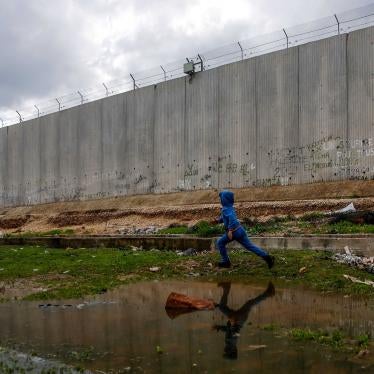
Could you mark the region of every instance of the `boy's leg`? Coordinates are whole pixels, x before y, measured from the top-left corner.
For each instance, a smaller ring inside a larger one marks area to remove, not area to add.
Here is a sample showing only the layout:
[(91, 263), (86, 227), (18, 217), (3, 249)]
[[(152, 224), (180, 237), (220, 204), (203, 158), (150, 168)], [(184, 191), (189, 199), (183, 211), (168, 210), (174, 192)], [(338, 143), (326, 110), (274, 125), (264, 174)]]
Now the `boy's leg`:
[(234, 233), (234, 240), (238, 241), (241, 244), (248, 250), (254, 253), (262, 258), (267, 264), (270, 270), (274, 265), (274, 257), (269, 255), (267, 252), (253, 244), (249, 239), (245, 230), (241, 227), (235, 232)]
[(230, 241), (226, 233), (217, 241), (217, 246), (219, 250), (223, 262), (230, 262), (230, 260), (228, 256), (226, 246)]
[(249, 239), (247, 235), (247, 234), (243, 228), (240, 228), (238, 233), (238, 237), (234, 239), (237, 241), (241, 244), (248, 250), (263, 258), (264, 258), (269, 255), (268, 254), (268, 253), (252, 243)]

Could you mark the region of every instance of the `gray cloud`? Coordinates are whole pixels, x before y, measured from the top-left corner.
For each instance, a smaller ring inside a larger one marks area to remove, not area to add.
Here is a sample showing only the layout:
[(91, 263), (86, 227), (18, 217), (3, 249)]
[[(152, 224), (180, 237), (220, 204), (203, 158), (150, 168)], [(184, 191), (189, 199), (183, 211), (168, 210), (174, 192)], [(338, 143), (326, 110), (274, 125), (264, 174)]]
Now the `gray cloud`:
[[(321, 0), (309, 1), (285, 0), (281, 1), (259, 0), (248, 1), (243, 8), (235, 8), (236, 2), (224, 2), (218, 7), (216, 2), (192, 0), (192, 2), (143, 0), (70, 0), (60, 1), (38, 0), (0, 0), (0, 109), (20, 107), (26, 103), (35, 102), (107, 80), (125, 77), (130, 72), (134, 72), (194, 55), (198, 52), (209, 50), (230, 42), (259, 35), (283, 27), (310, 21), (317, 18), (372, 3), (364, 0)], [(195, 14), (191, 14), (191, 7), (196, 10)], [(248, 7), (252, 10), (247, 14)]]

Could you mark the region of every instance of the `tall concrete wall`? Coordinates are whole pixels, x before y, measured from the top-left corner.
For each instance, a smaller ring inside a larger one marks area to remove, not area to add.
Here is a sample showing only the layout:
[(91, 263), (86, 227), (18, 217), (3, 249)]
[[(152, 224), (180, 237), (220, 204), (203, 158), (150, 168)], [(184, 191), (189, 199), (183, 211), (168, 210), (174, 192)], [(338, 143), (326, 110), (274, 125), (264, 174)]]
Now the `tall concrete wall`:
[(374, 179), (374, 27), (340, 36), (334, 37), (231, 64), (197, 74), (191, 80), (187, 77), (117, 95), (6, 128), (0, 129), (0, 206), (10, 206), (148, 193), (159, 193), (212, 188), (282, 185), (352, 179)]

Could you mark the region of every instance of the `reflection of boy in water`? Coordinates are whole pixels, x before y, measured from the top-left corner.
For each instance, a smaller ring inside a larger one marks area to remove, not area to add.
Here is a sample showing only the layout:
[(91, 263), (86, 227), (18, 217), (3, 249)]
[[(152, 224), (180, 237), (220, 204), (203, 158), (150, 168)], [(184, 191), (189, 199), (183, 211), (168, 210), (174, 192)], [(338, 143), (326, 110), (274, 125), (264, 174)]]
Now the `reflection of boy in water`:
[(220, 310), (228, 319), (227, 325), (215, 325), (214, 328), (218, 331), (225, 331), (225, 342), (224, 357), (232, 359), (237, 359), (237, 342), (241, 328), (242, 328), (248, 318), (249, 313), (252, 307), (269, 297), (274, 296), (275, 292), (275, 288), (271, 282), (269, 282), (267, 289), (261, 294), (255, 298), (248, 300), (239, 310), (233, 310), (227, 306), (227, 301), (231, 286), (231, 282), (218, 284), (223, 288), (223, 294), (221, 298), (220, 303), (216, 305)]

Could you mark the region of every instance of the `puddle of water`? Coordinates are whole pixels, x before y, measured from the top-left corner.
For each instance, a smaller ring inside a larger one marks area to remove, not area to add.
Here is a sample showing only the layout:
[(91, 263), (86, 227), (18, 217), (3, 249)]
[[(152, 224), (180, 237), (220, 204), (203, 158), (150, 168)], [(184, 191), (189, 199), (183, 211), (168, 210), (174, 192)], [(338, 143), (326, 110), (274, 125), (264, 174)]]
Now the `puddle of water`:
[[(275, 289), (275, 294), (264, 285), (227, 284), (219, 286), (213, 283), (168, 281), (141, 283), (127, 286), (87, 300), (67, 300), (42, 304), (30, 302), (0, 304), (0, 345), (6, 345), (10, 342), (21, 351), (35, 352), (44, 357), (56, 359), (93, 370), (108, 372), (127, 372), (188, 373), (192, 371), (204, 373), (231, 372), (266, 372), (275, 371), (284, 373), (325, 371), (331, 373), (350, 373), (369, 365), (367, 360), (351, 360), (352, 354), (334, 352), (312, 343), (298, 343), (278, 335), (276, 331), (268, 331), (257, 327), (272, 324), (276, 326), (332, 330), (340, 329), (348, 336), (357, 336), (361, 334), (374, 334), (374, 304), (363, 299), (332, 295), (324, 295), (296, 289)], [(176, 316), (165, 311), (165, 301), (172, 291), (203, 299), (211, 299), (221, 305), (212, 311), (202, 311)]]

